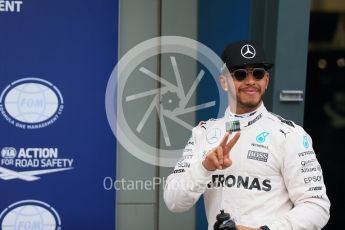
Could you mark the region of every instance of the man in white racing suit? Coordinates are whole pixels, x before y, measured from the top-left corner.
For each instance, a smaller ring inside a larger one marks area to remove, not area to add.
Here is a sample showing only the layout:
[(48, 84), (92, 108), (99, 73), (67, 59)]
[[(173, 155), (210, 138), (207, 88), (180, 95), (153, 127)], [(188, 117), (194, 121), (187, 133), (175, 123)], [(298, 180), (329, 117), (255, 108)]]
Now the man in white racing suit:
[[(229, 106), (223, 118), (209, 120), (201, 123), (193, 129), (192, 136), (185, 147), (182, 158), (177, 164), (172, 174), (168, 177), (164, 192), (164, 199), (167, 206), (172, 212), (182, 212), (187, 210), (195, 204), (201, 195), (204, 195), (206, 213), (209, 225), (208, 230), (213, 229), (213, 224), (220, 209), (224, 209), (236, 223), (236, 229), (241, 230), (269, 229), (274, 230), (312, 230), (320, 229), (328, 222), (330, 202), (327, 196), (321, 168), (312, 147), (312, 141), (309, 135), (299, 126), (293, 123), (267, 111), (262, 101), (262, 97), (268, 85), (269, 77), (267, 70), (273, 65), (266, 61), (262, 47), (251, 41), (241, 41), (229, 45), (223, 52), (222, 58), (229, 71), (222, 74), (220, 80), (223, 89), (229, 92)], [(254, 57), (247, 58), (245, 51), (250, 51), (254, 53)]]

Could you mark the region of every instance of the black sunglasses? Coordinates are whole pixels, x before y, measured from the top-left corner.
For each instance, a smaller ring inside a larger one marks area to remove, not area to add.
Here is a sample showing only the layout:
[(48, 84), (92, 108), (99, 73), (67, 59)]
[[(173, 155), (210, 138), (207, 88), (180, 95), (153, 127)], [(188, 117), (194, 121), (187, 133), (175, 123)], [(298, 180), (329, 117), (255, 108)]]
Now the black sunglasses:
[(237, 69), (231, 72), (231, 75), (238, 81), (242, 81), (247, 77), (249, 73), (252, 73), (253, 77), (257, 80), (262, 80), (266, 73), (266, 70), (263, 68), (254, 68), (250, 70), (244, 69)]

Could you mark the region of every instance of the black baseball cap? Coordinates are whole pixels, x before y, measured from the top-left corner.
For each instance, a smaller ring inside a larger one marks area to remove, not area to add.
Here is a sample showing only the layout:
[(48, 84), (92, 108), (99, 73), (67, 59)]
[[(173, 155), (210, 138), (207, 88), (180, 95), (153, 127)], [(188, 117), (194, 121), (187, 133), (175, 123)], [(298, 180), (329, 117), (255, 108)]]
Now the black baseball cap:
[(226, 65), (229, 71), (248, 65), (263, 66), (267, 70), (269, 69), (274, 65), (266, 59), (265, 53), (263, 47), (254, 41), (244, 40), (245, 41), (240, 41), (229, 44), (224, 50), (221, 58)]

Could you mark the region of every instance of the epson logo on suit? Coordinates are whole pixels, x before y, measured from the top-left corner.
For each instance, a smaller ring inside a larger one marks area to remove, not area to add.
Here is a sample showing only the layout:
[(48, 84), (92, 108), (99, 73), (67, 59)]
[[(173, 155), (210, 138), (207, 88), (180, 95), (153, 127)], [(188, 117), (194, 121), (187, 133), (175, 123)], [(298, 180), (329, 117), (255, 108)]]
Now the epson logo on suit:
[(0, 0), (0, 12), (20, 12), (22, 7), (23, 1), (13, 0)]
[(311, 182), (316, 182), (321, 181), (322, 177), (323, 176), (318, 175), (320, 176), (312, 176), (304, 178), (304, 183), (307, 184)]

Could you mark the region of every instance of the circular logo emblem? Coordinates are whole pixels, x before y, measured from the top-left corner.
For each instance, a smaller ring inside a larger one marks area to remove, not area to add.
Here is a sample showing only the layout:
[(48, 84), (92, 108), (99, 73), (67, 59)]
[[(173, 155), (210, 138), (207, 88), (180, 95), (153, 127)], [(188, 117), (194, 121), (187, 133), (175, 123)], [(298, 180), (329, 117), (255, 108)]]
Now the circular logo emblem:
[(15, 148), (11, 147), (4, 147), (3, 149), (2, 147), (1, 153), (1, 157), (7, 159), (12, 159), (16, 157), (17, 156), (17, 152)]
[(206, 139), (209, 144), (213, 144), (217, 142), (220, 139), (221, 135), (221, 130), (217, 128), (213, 129), (212, 129), (207, 133), (206, 138)]
[(49, 205), (43, 202), (36, 200), (24, 200), (13, 204), (7, 207), (0, 215), (1, 229), (11, 230), (26, 229), (54, 230), (61, 230), (61, 221), (59, 216), (55, 209)]
[(256, 53), (256, 52), (253, 46), (252, 46), (248, 44), (244, 45), (241, 49), (241, 55), (245, 58), (250, 59), (255, 57)]
[[(195, 124), (188, 119), (197, 111), (204, 112), (210, 114), (216, 112), (215, 118), (224, 113), (225, 108), (228, 104), (226, 94), (219, 96), (223, 91), (218, 81), (223, 64), (222, 60), (210, 49), (204, 45), (194, 40), (188, 38), (175, 36), (164, 36), (150, 39), (137, 45), (127, 52), (119, 61), (115, 67), (109, 79), (106, 94), (106, 111), (109, 124), (118, 141), (126, 150), (139, 159), (149, 164), (172, 168), (180, 158), (184, 147), (176, 143), (186, 143)], [(195, 98), (197, 86), (204, 84), (212, 94), (207, 94), (202, 102), (196, 105), (192, 98)], [(158, 73), (155, 64), (158, 57), (166, 69)], [(195, 73), (190, 71), (185, 71), (184, 65), (195, 66)], [(157, 147), (155, 135), (160, 137), (160, 142)], [(197, 73), (197, 66), (201, 67)], [(145, 83), (151, 81), (151, 85)], [(131, 121), (127, 122), (130, 116)]]
[(63, 99), (59, 90), (49, 82), (45, 80), (37, 78), (25, 78), (16, 81), (7, 86), (0, 96), (0, 112), (7, 121), (19, 128), (30, 129), (42, 128), (54, 123), (62, 112), (63, 108)]

